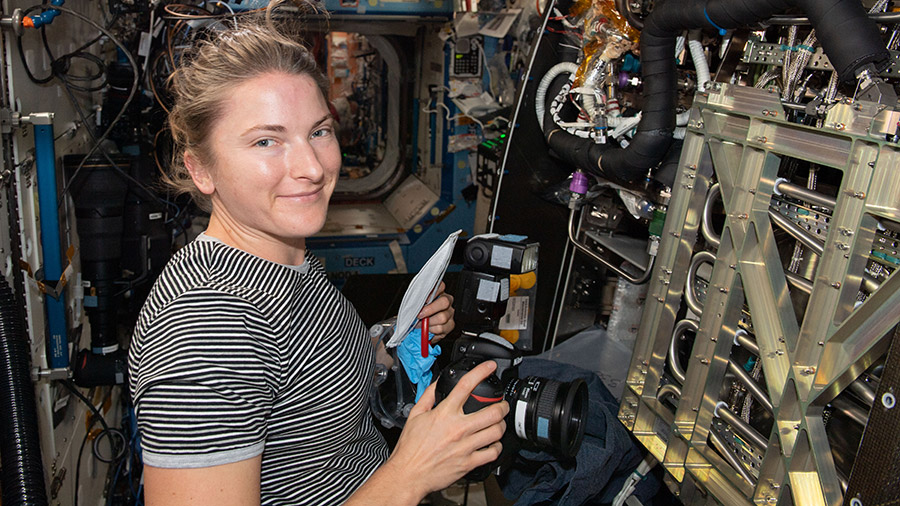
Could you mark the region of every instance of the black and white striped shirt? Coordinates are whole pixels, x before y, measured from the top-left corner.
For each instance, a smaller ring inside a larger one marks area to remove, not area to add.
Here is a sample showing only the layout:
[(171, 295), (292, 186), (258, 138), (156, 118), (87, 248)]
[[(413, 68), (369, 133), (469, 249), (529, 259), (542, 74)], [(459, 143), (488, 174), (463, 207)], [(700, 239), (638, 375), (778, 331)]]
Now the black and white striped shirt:
[(232, 463), (262, 454), (261, 493), (262, 504), (340, 504), (387, 458), (387, 446), (374, 425), (367, 402), (374, 366), (374, 353), (365, 328), (353, 307), (326, 279), (321, 264), (308, 252), (303, 269), (280, 265), (212, 240), (201, 238), (181, 249), (172, 259), (156, 283), (141, 312), (129, 353), (129, 384), (135, 404), (145, 464), (166, 468), (192, 468)]

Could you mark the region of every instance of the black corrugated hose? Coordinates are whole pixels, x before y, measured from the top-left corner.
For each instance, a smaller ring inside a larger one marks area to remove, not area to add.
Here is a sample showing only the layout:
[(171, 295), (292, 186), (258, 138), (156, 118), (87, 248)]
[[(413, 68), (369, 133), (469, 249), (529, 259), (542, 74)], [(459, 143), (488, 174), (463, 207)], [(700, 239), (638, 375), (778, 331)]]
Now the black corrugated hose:
[(0, 278), (0, 457), (1, 461), (0, 484), (2, 488), (2, 505), (7, 506), (40, 506), (48, 504), (46, 493), (39, 440), (36, 405), (33, 385), (29, 374), (30, 354), (22, 313), (16, 303), (13, 292), (5, 279)]
[[(878, 71), (890, 64), (890, 55), (881, 39), (877, 26), (867, 15), (859, 0), (669, 0), (657, 4), (645, 21), (641, 37), (641, 59), (644, 88), (644, 106), (640, 123), (630, 145), (624, 149), (607, 145), (593, 147), (586, 145), (591, 140), (580, 140), (579, 144), (586, 144), (577, 150), (578, 159), (569, 160), (578, 167), (610, 178), (632, 181), (642, 178), (665, 157), (671, 143), (675, 126), (676, 84), (677, 77), (674, 57), (675, 39), (682, 31), (697, 28), (731, 29), (760, 22), (793, 6), (799, 7), (805, 12), (816, 29), (826, 54), (843, 81), (851, 81), (863, 66), (873, 63)], [(563, 139), (557, 136), (568, 136), (567, 132), (555, 132), (556, 143), (575, 144), (575, 139)], [(599, 159), (585, 160), (585, 152), (599, 155)]]

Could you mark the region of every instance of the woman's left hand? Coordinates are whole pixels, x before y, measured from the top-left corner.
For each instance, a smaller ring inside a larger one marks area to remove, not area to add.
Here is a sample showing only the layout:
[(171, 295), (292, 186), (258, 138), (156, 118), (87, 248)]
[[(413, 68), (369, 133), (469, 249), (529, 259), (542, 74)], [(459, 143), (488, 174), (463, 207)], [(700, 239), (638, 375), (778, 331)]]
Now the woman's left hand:
[(453, 319), (454, 309), (452, 305), (453, 301), (453, 297), (449, 294), (445, 293), (445, 285), (442, 281), (438, 289), (438, 295), (431, 303), (423, 307), (417, 317), (421, 319), (428, 318), (429, 331), (433, 336), (430, 342), (434, 345), (454, 329), (455, 323)]

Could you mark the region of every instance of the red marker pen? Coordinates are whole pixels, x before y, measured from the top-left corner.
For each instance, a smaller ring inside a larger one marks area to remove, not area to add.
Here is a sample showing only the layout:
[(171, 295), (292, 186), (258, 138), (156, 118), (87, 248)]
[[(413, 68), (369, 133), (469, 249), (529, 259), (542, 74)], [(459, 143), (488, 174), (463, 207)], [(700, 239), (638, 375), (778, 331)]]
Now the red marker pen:
[(424, 358), (428, 358), (429, 354), (428, 345), (429, 347), (429, 327), (428, 318), (423, 318), (421, 321), (421, 356)]

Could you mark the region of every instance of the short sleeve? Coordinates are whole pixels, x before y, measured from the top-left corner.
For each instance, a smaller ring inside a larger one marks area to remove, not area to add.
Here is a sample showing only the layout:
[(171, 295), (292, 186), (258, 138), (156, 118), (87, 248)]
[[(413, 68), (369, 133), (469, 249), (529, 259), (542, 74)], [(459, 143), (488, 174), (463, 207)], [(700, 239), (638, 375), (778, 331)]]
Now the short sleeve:
[(189, 292), (176, 299), (150, 321), (138, 335), (130, 359), (134, 401), (141, 440), (144, 462), (151, 466), (167, 468), (196, 468), (231, 463), (260, 455), (264, 449), (267, 430), (266, 423), (276, 398), (280, 375), (279, 352), (273, 341), (271, 327), (252, 304), (240, 298), (209, 290)]

